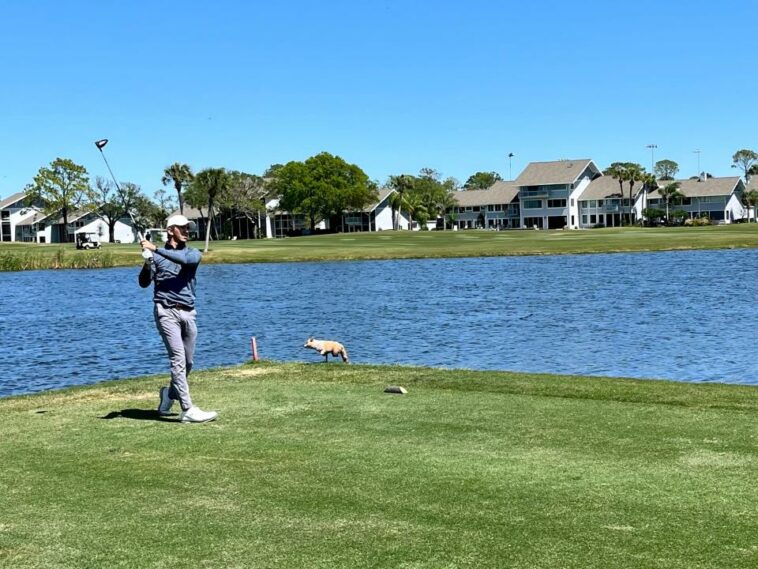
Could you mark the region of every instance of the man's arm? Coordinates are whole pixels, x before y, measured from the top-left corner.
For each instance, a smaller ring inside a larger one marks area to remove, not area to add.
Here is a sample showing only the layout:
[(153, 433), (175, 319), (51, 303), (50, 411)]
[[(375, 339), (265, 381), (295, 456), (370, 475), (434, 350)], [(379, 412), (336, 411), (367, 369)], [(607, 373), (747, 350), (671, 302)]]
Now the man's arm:
[(186, 247), (182, 249), (173, 249), (159, 248), (155, 250), (155, 253), (171, 261), (181, 265), (186, 265), (190, 266), (199, 264), (202, 258), (202, 256), (199, 250)]

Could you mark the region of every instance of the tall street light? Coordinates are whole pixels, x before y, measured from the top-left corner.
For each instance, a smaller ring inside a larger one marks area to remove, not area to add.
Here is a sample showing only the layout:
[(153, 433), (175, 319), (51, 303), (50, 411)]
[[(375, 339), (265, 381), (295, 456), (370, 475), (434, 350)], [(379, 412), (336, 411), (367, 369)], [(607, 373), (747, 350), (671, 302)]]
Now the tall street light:
[(645, 147), (651, 149), (651, 173), (654, 173), (655, 162), (654, 157), (654, 151), (659, 147), (655, 144), (649, 144)]
[(697, 164), (698, 162), (697, 175), (699, 179), (701, 175), (700, 157), (701, 151), (702, 150), (698, 149), (697, 149), (692, 152), (696, 154), (697, 154)]

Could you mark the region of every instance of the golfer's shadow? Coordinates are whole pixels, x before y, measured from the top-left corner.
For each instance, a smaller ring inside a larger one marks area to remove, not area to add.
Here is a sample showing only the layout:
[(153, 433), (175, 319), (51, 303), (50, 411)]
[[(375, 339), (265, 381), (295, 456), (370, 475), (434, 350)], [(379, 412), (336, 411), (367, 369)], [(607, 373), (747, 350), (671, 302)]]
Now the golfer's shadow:
[(123, 418), (137, 420), (148, 420), (164, 422), (177, 422), (179, 418), (178, 414), (174, 414), (166, 416), (160, 415), (157, 410), (136, 409), (132, 408), (118, 411), (112, 411), (106, 415), (98, 418), (108, 420), (112, 419)]

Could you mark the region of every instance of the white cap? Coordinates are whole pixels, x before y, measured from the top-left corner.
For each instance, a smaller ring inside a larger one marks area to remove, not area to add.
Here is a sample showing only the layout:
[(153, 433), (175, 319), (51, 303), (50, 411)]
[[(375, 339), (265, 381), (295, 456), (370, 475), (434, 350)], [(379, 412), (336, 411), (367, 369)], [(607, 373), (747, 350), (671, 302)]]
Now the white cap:
[(182, 215), (174, 215), (169, 217), (166, 223), (166, 229), (174, 226), (186, 226), (190, 225), (190, 221), (186, 217)]

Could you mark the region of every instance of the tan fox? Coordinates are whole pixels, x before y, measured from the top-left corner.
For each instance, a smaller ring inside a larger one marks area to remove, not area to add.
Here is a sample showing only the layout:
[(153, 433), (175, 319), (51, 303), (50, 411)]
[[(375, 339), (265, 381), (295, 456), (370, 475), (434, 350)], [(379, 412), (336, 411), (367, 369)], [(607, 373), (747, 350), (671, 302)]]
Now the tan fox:
[(321, 355), (325, 356), (325, 361), (328, 361), (328, 354), (335, 356), (333, 357), (340, 356), (345, 363), (349, 363), (348, 353), (345, 347), (340, 343), (335, 341), (319, 340), (312, 337), (309, 337), (304, 345), (305, 348), (309, 348), (318, 351)]

